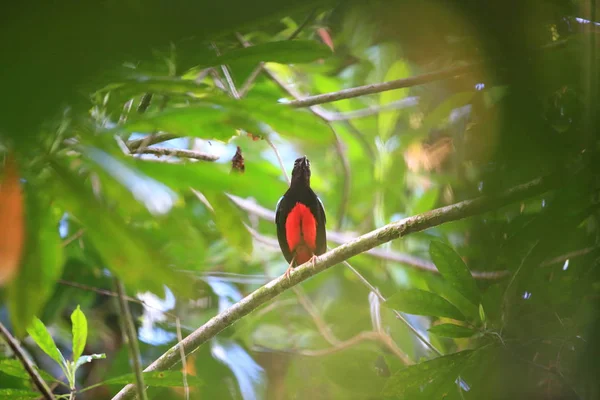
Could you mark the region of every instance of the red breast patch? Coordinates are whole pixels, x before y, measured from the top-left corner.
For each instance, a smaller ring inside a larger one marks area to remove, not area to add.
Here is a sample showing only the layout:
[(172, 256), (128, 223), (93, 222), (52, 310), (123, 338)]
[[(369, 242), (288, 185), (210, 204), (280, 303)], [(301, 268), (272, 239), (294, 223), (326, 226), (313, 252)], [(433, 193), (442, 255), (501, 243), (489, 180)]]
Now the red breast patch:
[(308, 207), (301, 203), (296, 203), (289, 214), (285, 222), (286, 234), (286, 240), (290, 250), (292, 253), (296, 252), (296, 262), (299, 264), (308, 261), (316, 249), (316, 244), (317, 222), (314, 216)]

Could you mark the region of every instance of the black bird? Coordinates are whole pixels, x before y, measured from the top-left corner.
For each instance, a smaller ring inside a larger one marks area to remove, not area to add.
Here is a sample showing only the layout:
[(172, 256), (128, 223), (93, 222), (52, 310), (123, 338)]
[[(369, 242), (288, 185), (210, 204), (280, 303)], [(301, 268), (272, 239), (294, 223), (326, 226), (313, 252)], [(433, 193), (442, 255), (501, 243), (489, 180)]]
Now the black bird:
[(326, 218), (322, 202), (310, 187), (310, 180), (311, 174), (309, 161), (305, 156), (295, 160), (290, 187), (277, 203), (275, 219), (279, 244), (285, 258), (289, 263), (289, 267), (285, 273), (288, 278), (292, 268), (308, 261), (315, 262), (315, 257), (326, 252), (326, 232), (325, 228)]

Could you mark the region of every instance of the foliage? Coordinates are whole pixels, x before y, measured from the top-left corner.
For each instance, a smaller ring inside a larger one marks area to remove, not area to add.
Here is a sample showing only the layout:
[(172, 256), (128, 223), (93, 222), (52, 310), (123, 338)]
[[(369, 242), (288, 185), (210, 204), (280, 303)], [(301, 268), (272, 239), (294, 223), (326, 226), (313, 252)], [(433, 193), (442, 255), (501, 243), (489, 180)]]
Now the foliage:
[[(0, 285), (0, 322), (11, 328), (47, 382), (60, 381), (54, 393), (83, 399), (108, 398), (134, 379), (113, 290), (115, 277), (124, 283), (138, 333), (144, 367), (166, 352), (179, 360), (180, 354), (169, 349), (185, 336), (287, 269), (278, 247), (271, 213), (287, 186), (280, 162), (289, 174), (295, 158), (307, 154), (312, 166), (311, 185), (326, 207), (329, 248), (401, 219), (477, 197), (489, 198), (538, 177), (551, 177), (548, 191), (517, 202), (498, 202), (494, 211), (465, 215), (459, 206), (454, 221), (394, 240), (349, 260), (360, 276), (341, 265), (317, 275), (211, 338), (174, 370), (143, 373), (150, 394), (158, 398), (272, 398), (359, 399), (382, 398), (598, 398), (599, 353), (599, 226), (598, 51), (594, 37), (597, 26), (586, 1), (531, 0), (527, 2), (405, 1), (333, 4), (310, 2), (239, 1), (171, 7), (149, 0), (138, 4), (74, 5), (71, 10), (41, 5), (24, 36), (11, 33), (29, 14), (16, 6), (6, 15), (16, 22), (0, 28), (7, 41), (7, 72), (0, 77), (4, 93), (0, 102)], [(0, 398), (39, 397), (24, 367), (1, 347)], [(304, 107), (288, 104), (310, 94), (341, 92), (398, 79), (416, 81), (401, 88)], [(230, 165), (238, 146), (243, 156), (243, 174)], [(460, 68), (440, 80), (430, 74)]]

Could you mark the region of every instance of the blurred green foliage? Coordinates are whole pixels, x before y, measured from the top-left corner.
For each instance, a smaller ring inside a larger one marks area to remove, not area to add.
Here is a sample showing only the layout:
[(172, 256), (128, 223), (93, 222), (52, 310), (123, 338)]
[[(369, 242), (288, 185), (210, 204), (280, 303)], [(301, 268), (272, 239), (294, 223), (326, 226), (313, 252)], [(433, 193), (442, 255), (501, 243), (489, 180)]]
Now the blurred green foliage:
[[(5, 60), (1, 76), (0, 168), (8, 154), (16, 156), (25, 200), (25, 248), (17, 277), (1, 290), (0, 321), (18, 336), (50, 383), (52, 376), (68, 386), (55, 389), (58, 394), (69, 393), (68, 387), (87, 388), (78, 399), (108, 398), (133, 379), (112, 288), (114, 276), (124, 282), (138, 329), (144, 367), (176, 343), (178, 322), (184, 336), (287, 268), (275, 240), (275, 226), (268, 216), (287, 187), (274, 146), (289, 174), (295, 157), (307, 154), (312, 166), (311, 183), (326, 207), (330, 246), (341, 236), (346, 240), (402, 218), (478, 196), (493, 195), (537, 177), (560, 173), (554, 189), (534, 198), (394, 240), (378, 249), (396, 258), (364, 253), (349, 260), (389, 301), (382, 303), (346, 267), (338, 266), (303, 283), (301, 293), (289, 291), (221, 333), (186, 359), (190, 398), (315, 399), (444, 398), (448, 399), (565, 398), (600, 398), (599, 298), (600, 286), (599, 140), (597, 14), (594, 2), (546, 0), (503, 2), (411, 0), (335, 3), (323, 2), (188, 2), (176, 6), (156, 1), (86, 4), (64, 0), (58, 5), (40, 4), (35, 12), (15, 3), (1, 6), (0, 44)], [(467, 73), (425, 84), (298, 109), (285, 104), (292, 96), (327, 93), (471, 64)], [(35, 390), (9, 350), (2, 347), (0, 397), (31, 398)], [(151, 397), (184, 398), (181, 370), (145, 375)], [(190, 150), (218, 157), (216, 162), (143, 154), (146, 147)], [(107, 359), (81, 364), (71, 377), (58, 367), (65, 359), (80, 359), (81, 354), (106, 353)], [(238, 146), (243, 150), (245, 173), (231, 173), (231, 159)], [(234, 98), (261, 61), (266, 62), (243, 99)], [(422, 344), (415, 332), (429, 341), (441, 354)], [(395, 310), (412, 325), (414, 332), (398, 319)], [(245, 49), (236, 33), (254, 45)], [(28, 339), (27, 332), (57, 365)], [(240, 208), (232, 196), (250, 201)], [(166, 133), (169, 141), (151, 142)]]

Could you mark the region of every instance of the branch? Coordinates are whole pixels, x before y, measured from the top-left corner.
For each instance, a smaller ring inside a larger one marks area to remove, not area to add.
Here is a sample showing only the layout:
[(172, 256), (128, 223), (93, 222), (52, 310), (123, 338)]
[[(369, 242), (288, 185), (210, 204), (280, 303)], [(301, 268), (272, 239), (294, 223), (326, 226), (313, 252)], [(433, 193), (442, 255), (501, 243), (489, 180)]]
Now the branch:
[(4, 338), (5, 341), (19, 360), (28, 374), (31, 378), (34, 384), (38, 389), (46, 400), (54, 400), (55, 398), (51, 390), (41, 376), (32, 363), (27, 357), (25, 353), (15, 338), (11, 334), (5, 326), (0, 321), (0, 336)]
[(145, 147), (164, 142), (170, 140), (178, 138), (178, 136), (173, 134), (165, 133), (158, 134), (154, 134), (140, 139), (132, 140), (127, 142), (127, 146), (132, 153), (135, 153), (141, 147)]
[[(433, 273), (440, 274), (435, 266), (431, 261), (411, 255), (393, 251), (374, 248), (365, 252), (365, 254), (378, 258), (403, 264), (410, 267)], [(242, 198), (232, 195), (227, 196), (239, 207), (243, 210), (269, 221), (273, 223), (275, 214), (274, 212), (261, 206), (250, 200)], [(508, 271), (503, 270), (499, 271), (470, 271), (475, 279), (492, 280), (503, 278), (508, 275)], [(356, 236), (333, 231), (327, 231), (327, 239), (332, 242), (342, 244), (347, 242), (356, 238)], [(247, 227), (251, 234), (259, 241), (276, 249), (280, 249), (276, 240), (261, 234), (251, 228)]]
[(123, 328), (129, 343), (129, 348), (136, 380), (137, 391), (139, 396), (142, 400), (147, 400), (147, 396), (142, 372), (141, 361), (141, 357), (137, 340), (137, 336), (134, 323), (127, 303), (125, 299), (124, 288), (122, 282), (117, 278), (115, 278), (115, 282)]
[(380, 93), (386, 91), (415, 86), (424, 84), (436, 81), (455, 77), (466, 74), (470, 72), (482, 63), (473, 63), (465, 65), (446, 69), (414, 76), (408, 78), (395, 80), (381, 83), (365, 85), (329, 93), (306, 97), (302, 99), (290, 101), (287, 104), (293, 107), (308, 107), (340, 100), (352, 98), (370, 94)]
[(182, 149), (164, 148), (165, 147), (157, 148), (149, 148), (148, 147), (135, 151), (135, 154), (150, 154), (158, 156), (173, 156), (183, 158), (200, 160), (209, 161), (214, 161), (218, 160), (218, 156), (206, 153), (199, 152), (191, 150)]
[[(365, 234), (318, 257), (314, 265), (310, 261), (293, 270), (288, 278), (281, 276), (264, 285), (227, 309), (213, 317), (202, 326), (167, 351), (150, 365), (145, 371), (163, 370), (174, 366), (180, 359), (180, 346), (188, 355), (223, 330), (288, 289), (329, 268), (348, 259), (389, 241), (448, 222), (462, 219), (489, 211), (526, 198), (543, 193), (554, 186), (554, 180), (547, 178), (539, 178), (524, 184), (517, 186), (495, 196), (484, 196), (471, 200), (464, 201), (401, 220), (387, 225)], [(119, 400), (129, 398), (134, 394), (134, 385), (128, 384), (112, 399)]]

